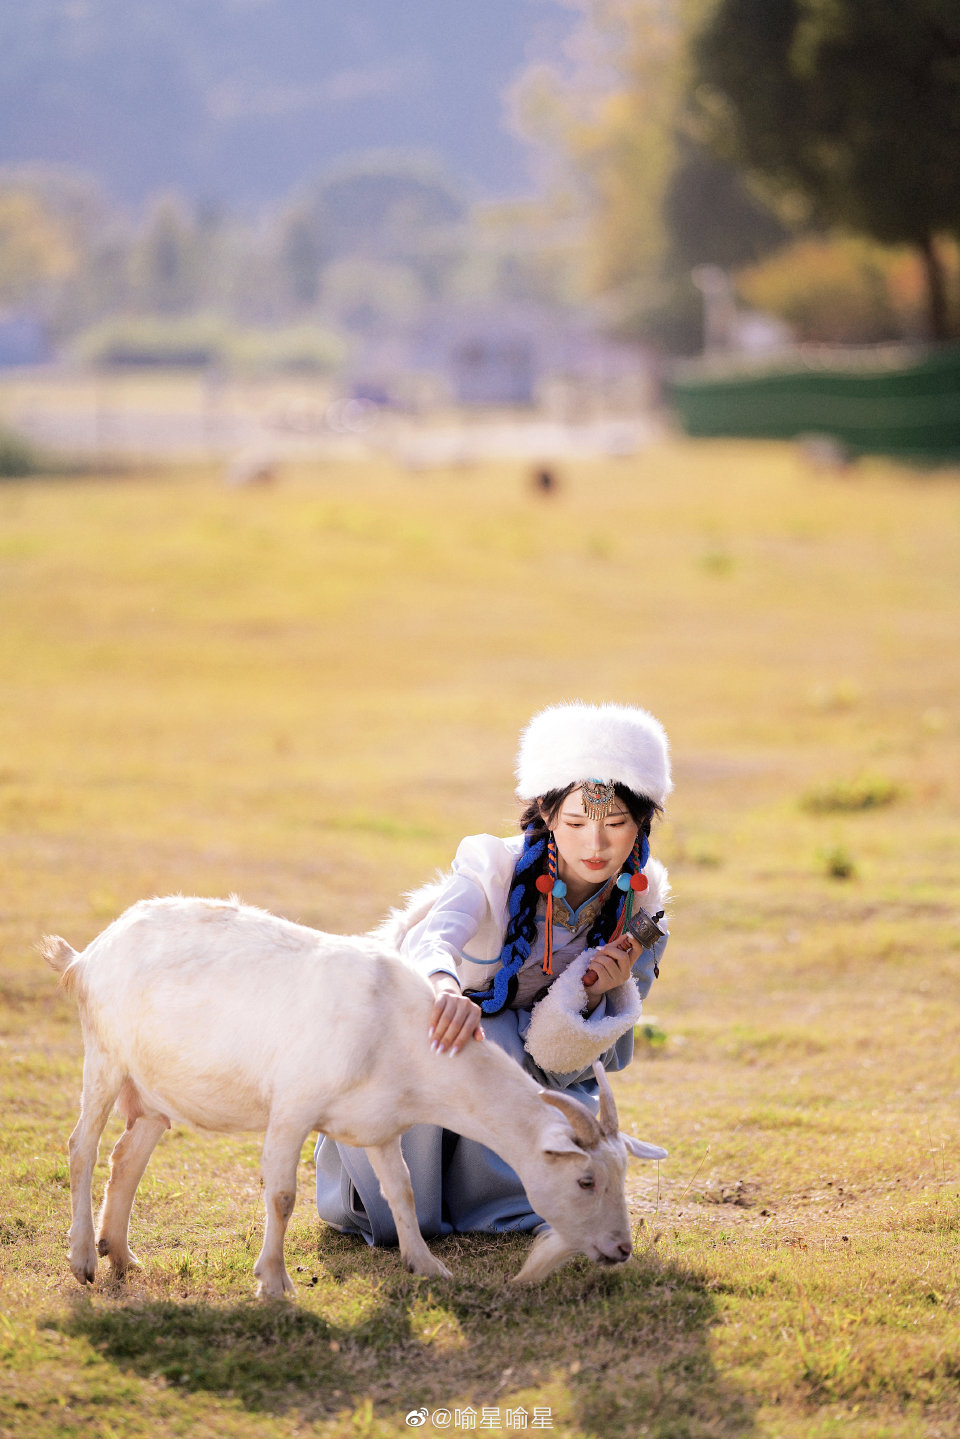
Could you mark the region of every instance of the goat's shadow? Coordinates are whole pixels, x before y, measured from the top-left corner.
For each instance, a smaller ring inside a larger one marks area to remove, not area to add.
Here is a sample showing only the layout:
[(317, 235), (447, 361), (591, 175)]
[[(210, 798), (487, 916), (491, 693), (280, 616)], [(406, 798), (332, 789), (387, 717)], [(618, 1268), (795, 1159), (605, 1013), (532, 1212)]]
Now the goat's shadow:
[[(450, 1282), (418, 1280), (404, 1273), (395, 1258), (327, 1231), (319, 1238), (315, 1265), (338, 1285), (375, 1275), (374, 1297), (354, 1323), (331, 1321), (302, 1303), (248, 1301), (227, 1303), (132, 1299), (103, 1305), (79, 1298), (68, 1315), (49, 1319), (46, 1324), (87, 1340), (104, 1359), (142, 1378), (238, 1401), (249, 1411), (279, 1414), (295, 1408), (318, 1420), (370, 1399), (381, 1418), (398, 1420), (414, 1406), (494, 1405), (503, 1396), (561, 1377), (567, 1386), (571, 1415), (586, 1432), (632, 1432), (641, 1418), (651, 1436), (707, 1434), (745, 1439), (755, 1432), (753, 1402), (743, 1390), (717, 1372), (709, 1350), (709, 1332), (717, 1320), (715, 1281), (646, 1249), (620, 1270), (599, 1270), (582, 1259), (537, 1286), (506, 1292), (502, 1279), (489, 1280), (492, 1255), (504, 1275), (515, 1272), (529, 1242), (516, 1236), (461, 1236), (432, 1246), (464, 1276)], [(436, 1347), (414, 1314), (424, 1303), (447, 1316), (458, 1335), (455, 1345)], [(484, 1268), (486, 1282), (470, 1283), (469, 1268)]]

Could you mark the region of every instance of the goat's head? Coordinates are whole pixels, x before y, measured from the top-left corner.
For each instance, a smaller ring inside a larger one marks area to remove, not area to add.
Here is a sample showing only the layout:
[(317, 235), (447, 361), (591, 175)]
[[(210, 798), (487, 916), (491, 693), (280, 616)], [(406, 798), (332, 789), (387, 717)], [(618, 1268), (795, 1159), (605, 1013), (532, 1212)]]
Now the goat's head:
[(561, 1091), (541, 1091), (542, 1101), (556, 1111), (543, 1126), (538, 1151), (524, 1168), (523, 1181), (534, 1210), (544, 1216), (551, 1228), (539, 1236), (516, 1280), (524, 1283), (542, 1280), (567, 1258), (578, 1252), (607, 1265), (623, 1263), (632, 1253), (632, 1235), (625, 1195), (626, 1157), (657, 1159), (665, 1157), (666, 1150), (620, 1134), (614, 1097), (601, 1063), (593, 1065), (599, 1089), (600, 1105), (596, 1118), (585, 1104)]

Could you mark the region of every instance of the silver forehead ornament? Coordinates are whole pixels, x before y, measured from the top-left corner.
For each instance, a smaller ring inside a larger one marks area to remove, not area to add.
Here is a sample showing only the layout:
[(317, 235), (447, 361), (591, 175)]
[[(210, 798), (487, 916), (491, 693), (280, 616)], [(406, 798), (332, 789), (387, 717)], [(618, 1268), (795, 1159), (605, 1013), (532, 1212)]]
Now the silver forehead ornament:
[(585, 779), (581, 785), (583, 809), (586, 816), (593, 821), (602, 820), (607, 817), (617, 799), (615, 784), (596, 779)]

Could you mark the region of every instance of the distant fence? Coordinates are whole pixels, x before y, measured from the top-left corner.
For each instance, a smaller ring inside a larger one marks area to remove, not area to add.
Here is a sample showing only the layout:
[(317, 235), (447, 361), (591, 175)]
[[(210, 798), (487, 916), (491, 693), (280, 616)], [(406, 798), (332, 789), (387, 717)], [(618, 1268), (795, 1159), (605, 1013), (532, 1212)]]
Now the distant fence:
[(907, 357), (901, 352), (817, 352), (762, 370), (721, 374), (703, 367), (689, 367), (677, 373), (669, 384), (669, 397), (686, 434), (697, 437), (792, 438), (813, 434), (829, 436), (852, 453), (876, 453), (931, 460), (960, 460), (960, 345), (951, 345)]

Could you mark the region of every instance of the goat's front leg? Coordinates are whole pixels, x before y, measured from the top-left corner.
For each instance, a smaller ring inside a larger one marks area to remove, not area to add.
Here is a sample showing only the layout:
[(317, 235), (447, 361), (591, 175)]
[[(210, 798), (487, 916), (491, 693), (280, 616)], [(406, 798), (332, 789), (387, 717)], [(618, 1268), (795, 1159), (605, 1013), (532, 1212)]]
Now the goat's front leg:
[(400, 1251), (405, 1267), (412, 1273), (428, 1276), (451, 1278), (451, 1273), (442, 1262), (433, 1255), (423, 1238), (417, 1222), (415, 1203), (409, 1172), (401, 1150), (400, 1137), (383, 1145), (367, 1148), (366, 1153), (379, 1182), (383, 1195), (391, 1209), (397, 1229)]
[(139, 1262), (129, 1249), (128, 1235), (130, 1214), (137, 1188), (153, 1151), (167, 1126), (163, 1120), (140, 1116), (120, 1137), (111, 1155), (109, 1180), (105, 1192), (99, 1223), (97, 1250), (100, 1255), (109, 1257), (113, 1273), (119, 1279), (130, 1266), (139, 1267)]
[(123, 1074), (101, 1049), (87, 1037), (85, 1053), (80, 1117), (69, 1141), (72, 1220), (69, 1236), (70, 1241), (69, 1258), (72, 1271), (80, 1283), (92, 1283), (96, 1277), (97, 1253), (94, 1237), (91, 1186), (101, 1136), (121, 1087)]
[(282, 1297), (285, 1292), (293, 1293), (294, 1287), (285, 1267), (283, 1250), (286, 1229), (295, 1205), (297, 1168), (303, 1143), (312, 1126), (271, 1121), (266, 1133), (261, 1160), (266, 1216), (266, 1224), (263, 1245), (253, 1270), (259, 1282), (258, 1295), (265, 1298)]

